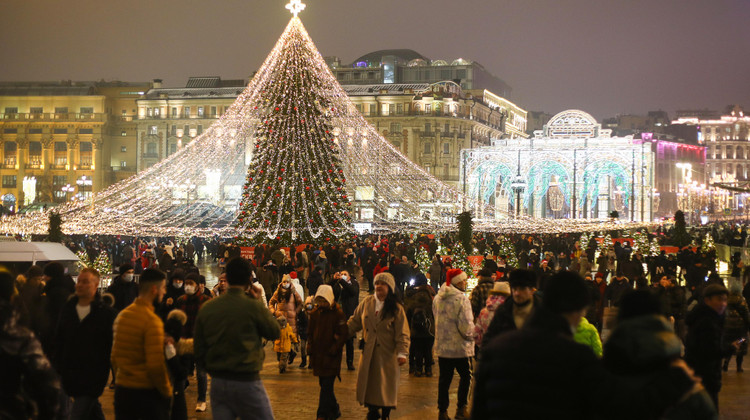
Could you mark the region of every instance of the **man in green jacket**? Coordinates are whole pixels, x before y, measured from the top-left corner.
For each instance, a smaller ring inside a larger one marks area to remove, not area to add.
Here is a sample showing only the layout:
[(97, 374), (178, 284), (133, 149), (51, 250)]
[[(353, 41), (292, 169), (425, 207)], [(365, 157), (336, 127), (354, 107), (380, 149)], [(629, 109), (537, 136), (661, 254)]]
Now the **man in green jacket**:
[[(251, 267), (247, 261), (241, 258), (235, 258), (226, 265), (226, 275), (229, 288), (226, 293), (205, 303), (200, 309), (196, 320), (194, 340), (196, 363), (207, 371), (212, 379), (210, 395), (212, 412), (215, 419), (273, 419), (270, 402), (259, 375), (265, 356), (262, 338), (272, 341), (280, 337), (280, 329), (277, 322), (248, 286), (251, 276)], [(245, 290), (250, 290), (253, 296), (248, 296)]]

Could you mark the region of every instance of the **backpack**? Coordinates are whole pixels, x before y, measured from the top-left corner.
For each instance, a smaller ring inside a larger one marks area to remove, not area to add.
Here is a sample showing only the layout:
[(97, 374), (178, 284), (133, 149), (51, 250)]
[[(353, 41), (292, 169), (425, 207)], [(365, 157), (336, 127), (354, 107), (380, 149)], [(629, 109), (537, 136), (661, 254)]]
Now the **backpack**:
[(422, 336), (433, 336), (432, 329), (432, 321), (427, 315), (423, 308), (418, 308), (412, 315), (411, 320), (410, 327), (412, 334)]

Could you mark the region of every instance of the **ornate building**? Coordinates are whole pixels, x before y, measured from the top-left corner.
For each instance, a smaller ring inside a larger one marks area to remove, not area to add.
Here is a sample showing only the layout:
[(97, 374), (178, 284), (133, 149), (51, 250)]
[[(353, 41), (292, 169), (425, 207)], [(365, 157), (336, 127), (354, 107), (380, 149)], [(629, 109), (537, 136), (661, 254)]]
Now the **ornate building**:
[(146, 83), (97, 82), (14, 82), (0, 83), (0, 152), (2, 156), (0, 195), (5, 210), (17, 211), (19, 207), (63, 202), (69, 199), (85, 199), (98, 190), (119, 178), (115, 174), (135, 173), (128, 163), (135, 155), (134, 129), (130, 121), (135, 110), (135, 100), (151, 86)]
[[(524, 214), (539, 218), (606, 218), (615, 210), (623, 220), (650, 221), (658, 205), (653, 193), (655, 153), (649, 143), (629, 137), (612, 137), (610, 131), (602, 128), (590, 114), (576, 110), (567, 110), (556, 115), (529, 139), (493, 139), (492, 145), (463, 150), (462, 155), (461, 185), (470, 196), (513, 214)], [(482, 208), (478, 212), (481, 218)]]
[[(465, 91), (453, 81), (433, 83), (360, 85), (347, 85), (343, 87), (357, 108), (375, 128), (403, 153), (436, 177), (453, 185), (458, 185), (460, 150), (490, 144), (492, 139), (526, 137), (526, 111), (509, 101), (486, 90)], [(162, 88), (157, 84), (138, 101), (138, 170), (143, 170), (174, 153), (210, 126), (235, 100), (246, 84), (245, 80), (223, 80), (218, 77), (191, 77), (184, 88)]]

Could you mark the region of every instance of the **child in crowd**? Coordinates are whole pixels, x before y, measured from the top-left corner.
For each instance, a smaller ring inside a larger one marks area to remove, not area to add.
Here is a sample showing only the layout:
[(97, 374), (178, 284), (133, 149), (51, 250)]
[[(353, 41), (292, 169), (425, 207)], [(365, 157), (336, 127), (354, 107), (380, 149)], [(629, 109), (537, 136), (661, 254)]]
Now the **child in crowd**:
[(277, 319), (281, 328), (281, 333), (279, 339), (275, 340), (274, 345), (274, 351), (276, 352), (279, 363), (279, 373), (285, 373), (288, 363), (289, 353), (292, 347), (292, 343), (297, 343), (298, 340), (291, 326), (287, 322), (286, 318), (280, 315)]

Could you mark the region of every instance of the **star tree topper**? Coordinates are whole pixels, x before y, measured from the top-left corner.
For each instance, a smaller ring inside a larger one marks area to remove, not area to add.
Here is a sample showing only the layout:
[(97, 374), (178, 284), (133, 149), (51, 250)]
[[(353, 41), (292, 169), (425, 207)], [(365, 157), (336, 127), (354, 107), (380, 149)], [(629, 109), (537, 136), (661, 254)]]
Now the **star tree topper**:
[(305, 9), (306, 5), (299, 0), (290, 0), (290, 3), (286, 5), (286, 8), (290, 10), (290, 12), (295, 16), (293, 17), (297, 17), (298, 13)]

